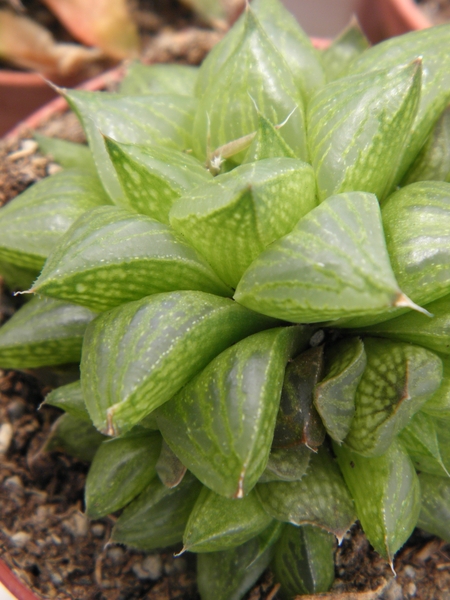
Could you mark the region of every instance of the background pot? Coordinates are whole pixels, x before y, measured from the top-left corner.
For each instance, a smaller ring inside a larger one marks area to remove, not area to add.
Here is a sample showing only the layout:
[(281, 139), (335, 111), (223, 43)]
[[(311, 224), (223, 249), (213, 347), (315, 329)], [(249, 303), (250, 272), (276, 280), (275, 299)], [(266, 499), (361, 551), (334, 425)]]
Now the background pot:
[[(355, 12), (360, 0), (282, 0), (283, 3), (290, 12), (294, 14), (302, 27), (308, 35), (321, 38), (334, 38), (349, 22), (351, 17)], [(371, 5), (376, 4), (378, 0), (366, 0)]]
[(39, 600), (39, 598), (35, 595), (19, 581), (6, 564), (0, 560), (0, 598), (3, 600)]
[(431, 26), (433, 24), (413, 0), (362, 0), (358, 6), (356, 13), (364, 31), (372, 43), (375, 43), (390, 37), (403, 34), (411, 31), (423, 29)]

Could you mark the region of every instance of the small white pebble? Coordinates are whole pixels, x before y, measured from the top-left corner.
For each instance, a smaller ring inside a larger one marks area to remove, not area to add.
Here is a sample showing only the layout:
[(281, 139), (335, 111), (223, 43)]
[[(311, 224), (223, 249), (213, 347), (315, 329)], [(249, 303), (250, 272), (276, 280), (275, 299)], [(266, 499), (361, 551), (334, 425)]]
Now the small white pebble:
[(416, 595), (417, 589), (416, 585), (412, 582), (411, 582), (406, 586), (406, 591), (407, 593), (410, 597), (414, 597)]
[(55, 174), (63, 170), (63, 169), (60, 164), (55, 163), (51, 162), (53, 163), (49, 163), (47, 167), (47, 174), (50, 176)]
[(62, 542), (62, 541), (59, 536), (55, 535), (57, 534), (52, 534), (51, 537), (52, 542), (56, 545), (60, 545)]
[(8, 478), (4, 480), (3, 485), (6, 488), (8, 488), (12, 490), (22, 490), (23, 486), (22, 481), (19, 476), (15, 475), (15, 476), (8, 477)]
[(103, 536), (105, 531), (105, 526), (101, 523), (96, 523), (91, 526), (91, 531), (94, 536), (99, 538)]
[(13, 436), (13, 429), (11, 424), (6, 422), (0, 426), (0, 454), (5, 454), (8, 450), (10, 446)]
[(108, 548), (107, 553), (108, 558), (116, 565), (121, 563), (123, 561), (125, 552), (124, 551), (121, 547), (117, 546), (113, 546), (113, 547)]
[(80, 513), (76, 513), (69, 519), (65, 520), (62, 524), (64, 529), (69, 533), (76, 537), (81, 537), (87, 535), (89, 527), (89, 523), (87, 517)]
[(142, 563), (142, 569), (148, 573), (148, 578), (152, 580), (156, 580), (160, 578), (162, 574), (163, 568), (162, 561), (160, 556), (155, 554), (156, 555), (150, 555), (145, 558)]
[(31, 537), (29, 533), (22, 531), (16, 533), (10, 537), (10, 541), (18, 548), (22, 548), (30, 541)]
[(403, 591), (401, 585), (394, 579), (383, 592), (383, 596), (384, 600), (403, 600)]
[(410, 565), (407, 565), (403, 570), (404, 575), (409, 578), (413, 580), (416, 576), (416, 572), (414, 568)]
[(54, 572), (50, 572), (50, 578), (53, 584), (57, 586), (59, 586), (63, 583), (63, 579), (58, 573)]

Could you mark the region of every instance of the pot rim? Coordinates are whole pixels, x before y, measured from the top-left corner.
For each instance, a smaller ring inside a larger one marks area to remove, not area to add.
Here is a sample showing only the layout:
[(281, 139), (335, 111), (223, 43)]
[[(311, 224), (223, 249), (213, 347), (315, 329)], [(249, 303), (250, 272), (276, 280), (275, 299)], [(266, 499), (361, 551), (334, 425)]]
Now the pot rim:
[(3, 560), (0, 559), (0, 584), (3, 584), (4, 588), (11, 594), (11, 598), (17, 600), (40, 600), (27, 586), (20, 581), (20, 580), (6, 564)]

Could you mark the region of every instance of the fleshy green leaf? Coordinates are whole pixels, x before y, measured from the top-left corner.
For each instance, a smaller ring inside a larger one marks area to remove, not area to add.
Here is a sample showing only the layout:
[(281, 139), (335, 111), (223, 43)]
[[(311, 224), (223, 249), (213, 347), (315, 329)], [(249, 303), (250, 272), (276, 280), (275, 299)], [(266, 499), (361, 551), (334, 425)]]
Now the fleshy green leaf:
[(432, 416), (446, 418), (450, 417), (450, 356), (440, 356), (443, 364), (443, 378), (440, 386), (433, 396), (422, 406), (422, 411)]
[(440, 182), (419, 182), (405, 187), (390, 196), (382, 210), (383, 225), (386, 237), (386, 242), (394, 272), (402, 291), (418, 304), (427, 304), (438, 298), (450, 293), (450, 183)]
[(114, 201), (119, 201), (124, 196), (106, 150), (102, 134), (120, 142), (138, 144), (157, 144), (165, 147), (183, 150), (191, 147), (191, 135), (193, 115), (195, 111), (196, 101), (185, 96), (177, 95), (156, 94), (139, 96), (128, 96), (124, 94), (90, 92), (81, 90), (66, 90), (65, 95), (71, 107), (79, 117), (85, 130), (99, 175), (106, 190)]
[[(296, 84), (301, 90), (306, 100), (317, 89), (324, 84), (325, 77), (320, 58), (307, 35), (300, 27), (296, 19), (287, 11), (279, 0), (253, 0), (251, 7), (265, 33), (281, 54), (293, 73)], [(227, 35), (214, 47), (201, 66), (196, 88), (197, 95), (201, 97), (203, 93), (215, 78), (216, 74), (235, 50), (241, 39), (245, 24), (245, 16), (242, 16)]]
[(177, 94), (189, 96), (194, 96), (194, 91), (199, 69), (193, 66), (174, 64), (154, 64), (150, 65), (141, 63), (136, 61), (129, 66), (127, 72), (120, 85), (119, 92), (128, 95), (140, 95), (160, 93), (165, 94)]
[(121, 204), (126, 208), (152, 217), (165, 223), (169, 222), (168, 215), (174, 201), (179, 197), (194, 188), (212, 180), (212, 176), (207, 169), (191, 156), (170, 148), (141, 146), (133, 144), (121, 144), (109, 138), (105, 138), (105, 144), (124, 194)]
[(340, 467), (355, 503), (357, 514), (366, 535), (375, 550), (392, 564), (394, 554), (406, 541), (416, 525), (420, 509), (420, 492), (419, 483), (412, 462), (399, 442), (395, 441), (383, 455), (375, 458), (364, 457), (343, 446), (334, 445)]
[[(255, 131), (258, 126), (258, 110), (272, 123), (281, 123), (290, 115), (289, 121), (280, 131), (283, 138), (299, 158), (306, 160), (307, 154), (304, 117), (301, 96), (288, 64), (262, 28), (252, 9), (248, 8), (243, 16), (243, 26), (239, 28), (239, 37), (233, 45), (232, 51), (227, 57), (218, 71), (213, 74), (199, 103), (194, 123), (193, 137), (195, 154), (200, 158), (208, 158), (208, 142), (211, 152), (230, 142)], [(239, 162), (245, 157), (236, 156), (234, 160)]]
[(434, 127), (427, 141), (419, 153), (403, 179), (402, 185), (407, 185), (419, 181), (431, 180), (440, 181), (449, 181), (450, 175), (450, 106), (446, 108)]
[(84, 333), (88, 324), (95, 316), (89, 309), (53, 299), (43, 299), (35, 298), (19, 309), (7, 323), (0, 328), (0, 365), (4, 368), (31, 368), (76, 362), (80, 360), (82, 342)]
[(364, 344), (367, 360), (367, 364), (356, 392), (355, 401), (356, 410), (349, 433), (345, 439), (345, 444), (360, 454), (368, 457), (381, 455), (386, 452), (396, 436), (408, 423), (411, 418), (438, 389), (442, 378), (442, 362), (437, 355), (421, 347), (401, 342), (366, 337)]
[(251, 490), (264, 470), (268, 460), (285, 368), (288, 359), (306, 345), (310, 335), (308, 328), (278, 328), (253, 335), (239, 342), (218, 356), (170, 402), (157, 411), (157, 422), (164, 438), (183, 463), (206, 485), (217, 493), (229, 497), (241, 498)]
[(106, 196), (97, 177), (77, 170), (68, 170), (42, 180), (25, 191), (0, 210), (0, 260), (34, 271), (38, 274), (48, 255), (57, 244), (62, 235), (66, 232), (76, 219), (86, 211), (103, 204), (111, 202)]
[(423, 145), (436, 120), (436, 115), (440, 114), (448, 104), (450, 99), (450, 48), (449, 39), (450, 25), (446, 24), (441, 26), (414, 32), (388, 40), (373, 47), (361, 55), (351, 67), (349, 73), (358, 74), (378, 70), (381, 64), (384, 68), (394, 68), (401, 64), (407, 65), (421, 56), (423, 65), (423, 74), (418, 113), (413, 125), (411, 140), (400, 149), (402, 157), (394, 183), (399, 181)]
[(337, 442), (341, 443), (348, 433), (355, 410), (355, 394), (366, 365), (366, 357), (362, 341), (358, 338), (349, 338), (332, 345), (325, 355), (326, 376), (316, 385), (314, 392), (314, 404), (329, 435)]
[(413, 463), (417, 470), (441, 476), (450, 476), (445, 467), (440, 453), (438, 437), (434, 422), (432, 418), (420, 410), (413, 417), (409, 423), (399, 434), (399, 439), (408, 453)]
[(59, 387), (48, 394), (45, 399), (44, 404), (55, 406), (77, 418), (89, 422), (92, 426), (92, 423), (83, 398), (80, 381), (78, 381)]
[(314, 174), (310, 166), (300, 160), (285, 158), (273, 158), (241, 166), (184, 196), (175, 202), (170, 214), (170, 221), (175, 230), (184, 236), (210, 263), (222, 279), (231, 286), (235, 287), (244, 271), (267, 245), (292, 230), (298, 220), (316, 206)]
[(194, 552), (212, 552), (225, 550), (241, 545), (256, 536), (269, 526), (272, 520), (262, 507), (254, 491), (242, 499), (231, 499), (225, 498), (204, 487), (190, 515), (183, 538), (184, 549)]
[(230, 300), (200, 292), (183, 291), (155, 295), (123, 305), (99, 316), (88, 329), (85, 336), (81, 369), (81, 379), (88, 410), (95, 425), (101, 430), (116, 435), (127, 431), (156, 408), (171, 398), (184, 385), (216, 356), (231, 344), (259, 330), (275, 325), (273, 321), (247, 310)]
[(295, 154), (283, 139), (276, 125), (274, 125), (260, 113), (258, 113), (259, 122), (257, 131), (255, 132), (255, 136), (248, 149), (243, 163), (250, 163), (269, 158), (281, 157), (290, 158), (295, 158)]
[(24, 269), (6, 261), (0, 261), (0, 276), (6, 285), (11, 291), (16, 290), (27, 290), (31, 287), (39, 272), (37, 269)]
[(91, 151), (86, 145), (78, 143), (71, 142), (63, 139), (48, 137), (36, 132), (32, 135), (38, 143), (41, 152), (51, 156), (53, 160), (68, 169), (73, 168), (83, 170), (95, 175), (97, 174)]
[(417, 525), (426, 531), (435, 535), (450, 543), (450, 479), (431, 475), (427, 473), (420, 473), (419, 478), (422, 500), (420, 513)]
[(113, 512), (123, 507), (144, 490), (144, 489), (156, 475), (156, 464), (161, 448), (161, 436), (157, 433), (145, 432), (130, 433), (120, 438), (104, 441), (97, 451), (87, 476), (85, 494), (86, 513), (89, 518), (96, 519)]
[(287, 524), (277, 544), (273, 564), (276, 580), (281, 583), (281, 598), (291, 599), (300, 594), (314, 594), (328, 591), (334, 580), (334, 549), (335, 539), (333, 535), (316, 527), (308, 525), (297, 527)]
[(48, 438), (43, 448), (46, 452), (59, 451), (64, 452), (84, 461), (88, 462), (92, 461), (99, 447), (106, 438), (90, 423), (84, 420), (67, 413), (58, 418), (53, 425)]
[(316, 171), (319, 199), (323, 200), (334, 194), (356, 190), (374, 193), (381, 200), (390, 192), (400, 160), (402, 149), (409, 140), (410, 130), (416, 114), (420, 96), (421, 76), (421, 64), (419, 60), (403, 68), (387, 69), (339, 79), (322, 88), (308, 104), (308, 138), (312, 164)]
[(367, 334), (390, 338), (420, 345), (440, 353), (450, 354), (450, 294), (428, 304), (424, 307), (432, 316), (421, 314), (417, 312), (409, 312), (406, 314), (365, 328), (361, 328), (360, 331)]
[(354, 192), (331, 197), (302, 218), (292, 232), (274, 243), (255, 260), (244, 274), (236, 290), (235, 299), (243, 305), (268, 315), (294, 322), (317, 322), (348, 316), (377, 314), (404, 300), (391, 268), (385, 244), (378, 203), (373, 194)]
[(289, 448), (272, 448), (266, 468), (259, 480), (259, 483), (265, 483), (273, 481), (298, 481), (305, 475), (312, 455), (312, 451), (304, 445), (299, 445)]
[(174, 488), (181, 482), (187, 470), (175, 454), (164, 440), (162, 440), (161, 452), (156, 465), (156, 471), (162, 483), (169, 488)]
[[(276, 540), (272, 538), (272, 544), (266, 545), (263, 540), (264, 532), (263, 533), (242, 545), (225, 551), (206, 553), (200, 553), (197, 558), (197, 583), (200, 594), (202, 600), (240, 600), (257, 580), (269, 564), (273, 554), (273, 544)], [(261, 553), (261, 546), (265, 547)]]
[(323, 51), (322, 56), (322, 61), (328, 81), (332, 81), (346, 75), (350, 64), (369, 47), (369, 43), (361, 29), (357, 21), (353, 19), (347, 28), (332, 42), (330, 46)]
[(187, 521), (201, 489), (200, 483), (192, 477), (186, 477), (175, 489), (170, 489), (163, 485), (156, 477), (139, 496), (126, 507), (117, 521), (112, 532), (111, 541), (121, 543), (147, 551), (175, 544), (181, 542)]
[(265, 509), (271, 516), (279, 520), (298, 525), (310, 524), (335, 534), (340, 540), (355, 520), (352, 499), (337, 466), (325, 448), (321, 447), (317, 453), (311, 457), (307, 473), (300, 481), (292, 482), (275, 482), (258, 484), (256, 490)]
[(325, 437), (325, 430), (321, 420), (313, 404), (313, 392), (314, 388), (323, 375), (323, 345), (306, 351), (289, 363), (286, 369), (272, 445), (276, 449), (283, 449), (304, 444), (308, 448), (316, 450), (323, 442)]
[(99, 312), (153, 294), (181, 289), (198, 290), (228, 297), (232, 292), (217, 276), (206, 261), (181, 239), (175, 236), (169, 227), (149, 217), (115, 207), (109, 206), (95, 209), (84, 214), (63, 237), (58, 246), (49, 257), (40, 276), (33, 286), (35, 292), (86, 306)]

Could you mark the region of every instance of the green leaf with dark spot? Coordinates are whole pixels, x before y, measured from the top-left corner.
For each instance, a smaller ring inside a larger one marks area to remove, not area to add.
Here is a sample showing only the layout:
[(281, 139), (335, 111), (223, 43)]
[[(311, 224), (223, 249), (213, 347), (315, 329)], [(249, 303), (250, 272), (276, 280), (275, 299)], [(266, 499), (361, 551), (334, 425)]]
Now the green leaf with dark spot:
[(5, 368), (14, 368), (19, 369), (79, 362), (83, 338), (87, 325), (96, 315), (89, 309), (57, 300), (34, 298), (15, 313), (11, 319), (0, 328), (0, 367)]
[(298, 481), (305, 475), (312, 455), (312, 451), (304, 445), (299, 445), (288, 448), (272, 448), (266, 468), (259, 480), (259, 483), (265, 483), (273, 481)]
[(175, 393), (214, 358), (231, 344), (259, 330), (274, 326), (275, 322), (241, 307), (231, 300), (200, 292), (182, 291), (154, 295), (116, 308), (99, 316), (87, 330), (84, 340), (81, 368), (81, 382), (88, 410), (95, 425), (101, 430), (115, 435), (124, 433), (159, 406), (173, 397)]
[(356, 190), (374, 193), (380, 201), (388, 194), (393, 185), (403, 148), (408, 142), (420, 99), (421, 73), (421, 61), (416, 61), (403, 68), (387, 69), (339, 79), (323, 87), (308, 104), (308, 138), (312, 164), (316, 172), (319, 199), (323, 200), (334, 194)]
[(109, 202), (97, 177), (77, 170), (67, 170), (38, 182), (0, 209), (0, 260), (38, 273), (44, 264), (46, 258), (58, 243), (61, 237), (84, 212), (98, 206)]
[[(243, 16), (243, 25), (239, 27), (238, 38), (233, 37), (233, 48), (223, 62), (219, 70), (212, 74), (204, 93), (199, 102), (194, 123), (193, 135), (194, 151), (201, 160), (208, 157), (208, 150), (213, 151), (230, 142), (255, 131), (258, 126), (258, 110), (272, 123), (281, 123), (291, 114), (289, 121), (280, 131), (282, 137), (300, 159), (307, 160), (307, 154), (304, 115), (301, 95), (291, 70), (282, 55), (263, 29), (252, 9), (248, 7)], [(234, 156), (234, 162), (241, 162), (245, 156)], [(203, 75), (200, 71), (200, 82)]]
[(202, 600), (240, 600), (253, 585), (267, 567), (273, 555), (273, 544), (275, 540), (261, 552), (261, 545), (265, 545), (261, 539), (265, 532), (242, 545), (225, 551), (206, 553), (200, 553), (197, 558), (197, 583), (200, 594)]
[(266, 467), (272, 439), (285, 368), (288, 359), (306, 345), (311, 333), (306, 328), (288, 327), (262, 332), (246, 338), (220, 354), (170, 402), (157, 411), (157, 422), (164, 438), (183, 463), (204, 484), (217, 493), (230, 498), (241, 498), (251, 490)]
[(104, 441), (98, 449), (91, 466), (86, 480), (85, 497), (86, 513), (89, 518), (94, 519), (100, 518), (123, 507), (144, 490), (156, 474), (156, 464), (161, 448), (161, 437), (159, 433), (144, 432), (130, 433), (120, 438)]
[(271, 516), (279, 520), (297, 525), (311, 524), (335, 534), (341, 540), (354, 521), (355, 517), (352, 499), (338, 468), (326, 449), (322, 445), (317, 454), (312, 456), (306, 475), (299, 481), (293, 482), (275, 482), (258, 484), (256, 490), (265, 509)]
[(284, 449), (300, 445), (304, 445), (311, 449), (315, 450), (323, 443), (325, 436), (325, 430), (318, 413), (313, 404), (313, 389), (323, 376), (323, 346), (318, 347), (309, 349), (290, 362), (286, 368), (274, 435), (272, 445), (273, 449)]
[(147, 216), (139, 215), (117, 207), (105, 206), (85, 213), (62, 238), (58, 246), (50, 255), (39, 277), (32, 288), (35, 292), (83, 305), (100, 312), (152, 294), (182, 289), (203, 291), (229, 297), (233, 293), (218, 277), (206, 261), (167, 226)]
[(256, 536), (268, 527), (272, 521), (271, 517), (266, 513), (254, 491), (244, 498), (238, 499), (225, 498), (204, 487), (190, 515), (183, 538), (184, 549), (193, 552), (213, 552), (225, 550), (241, 545)]
[(420, 56), (423, 64), (423, 73), (418, 113), (413, 125), (410, 140), (400, 150), (402, 157), (394, 183), (400, 181), (408, 167), (417, 155), (436, 121), (436, 117), (446, 108), (450, 99), (450, 26), (447, 24), (415, 32), (388, 40), (374, 46), (362, 54), (350, 68), (349, 73), (358, 74), (380, 70), (380, 65), (386, 68), (394, 68), (400, 65), (408, 65)]
[(316, 386), (314, 390), (314, 404), (329, 435), (336, 441), (341, 443), (348, 433), (355, 410), (355, 394), (366, 365), (366, 357), (362, 341), (358, 338), (348, 338), (333, 345), (326, 351), (325, 358), (326, 375)]
[(314, 173), (309, 165), (297, 159), (283, 158), (272, 158), (238, 167), (231, 172), (220, 176), (176, 201), (170, 213), (170, 222), (174, 229), (185, 237), (210, 263), (219, 276), (228, 284), (235, 287), (244, 271), (267, 245), (292, 230), (298, 220), (316, 206)]
[(98, 432), (96, 428), (91, 423), (67, 413), (58, 418), (53, 425), (48, 438), (42, 450), (48, 452), (57, 451), (64, 452), (84, 461), (88, 462), (92, 461), (99, 447), (106, 438), (105, 436)]
[(419, 181), (433, 180), (438, 181), (449, 181), (450, 173), (450, 105), (444, 111), (431, 132), (425, 144), (406, 174), (402, 182), (403, 186)]
[(386, 242), (394, 272), (402, 291), (418, 304), (423, 305), (450, 293), (450, 183), (440, 182), (418, 182), (405, 187), (391, 195), (382, 209), (383, 225), (386, 237)]
[(335, 195), (310, 212), (300, 220), (292, 232), (274, 243), (260, 254), (244, 274), (236, 290), (235, 299), (243, 305), (268, 315), (294, 322), (319, 322), (347, 316), (376, 315), (404, 300), (393, 273), (386, 248), (377, 199), (371, 194), (360, 192)]
[(171, 489), (177, 486), (182, 480), (187, 470), (185, 466), (181, 462), (165, 441), (166, 440), (162, 440), (161, 451), (156, 464), (156, 471), (162, 483), (167, 487)]
[(277, 544), (273, 563), (273, 567), (276, 580), (281, 583), (281, 598), (292, 599), (300, 594), (314, 594), (328, 591), (334, 580), (334, 551), (335, 539), (333, 535), (316, 527), (308, 525), (298, 527), (287, 524)]
[(168, 215), (174, 201), (178, 198), (192, 189), (212, 180), (211, 174), (199, 161), (187, 154), (174, 149), (155, 146), (151, 147), (132, 144), (122, 144), (110, 138), (105, 138), (105, 144), (125, 197), (119, 202), (126, 208), (147, 215), (165, 223), (169, 222)]
[(447, 477), (440, 477), (424, 473), (420, 473), (419, 478), (421, 493), (421, 508), (417, 525), (426, 531), (435, 535), (450, 543), (450, 479)]
[(47, 395), (43, 404), (57, 407), (77, 418), (88, 422), (92, 424), (89, 414), (86, 407), (82, 393), (80, 381), (77, 381), (72, 383), (62, 386), (54, 390)]
[(437, 355), (421, 347), (401, 342), (366, 337), (364, 344), (367, 360), (367, 364), (356, 392), (355, 401), (356, 410), (349, 433), (345, 439), (345, 444), (360, 454), (368, 457), (379, 456), (388, 450), (395, 437), (408, 423), (411, 418), (439, 388), (442, 378), (442, 362)]
[(369, 43), (355, 18), (351, 22), (337, 38), (333, 40), (330, 46), (323, 51), (322, 56), (322, 61), (328, 81), (332, 81), (346, 75), (349, 67), (352, 62), (366, 50), (369, 48)]
[(156, 476), (144, 491), (125, 508), (114, 527), (111, 536), (111, 541), (148, 551), (172, 545), (181, 542), (189, 516), (201, 490), (201, 484), (191, 476), (186, 476), (179, 486), (171, 490), (163, 485)]
[(125, 76), (122, 80), (119, 89), (120, 93), (128, 95), (140, 95), (160, 93), (165, 94), (177, 94), (189, 96), (194, 96), (194, 91), (199, 69), (195, 66), (176, 64), (155, 64), (149, 65), (134, 61), (128, 68)]
[(435, 417), (450, 418), (450, 356), (440, 356), (443, 364), (443, 378), (440, 386), (433, 396), (424, 404), (422, 408), (423, 412)]
[(412, 462), (400, 442), (395, 441), (382, 456), (374, 458), (363, 457), (343, 446), (334, 445), (340, 467), (355, 504), (358, 517), (369, 541), (377, 552), (392, 564), (395, 553), (408, 539), (416, 525), (420, 509), (420, 492), (419, 483)]
[(291, 158), (295, 158), (295, 154), (282, 137), (279, 131), (280, 127), (275, 126), (262, 114), (258, 112), (258, 127), (255, 133), (255, 136), (248, 149), (243, 163), (250, 163), (269, 158), (282, 157)]
[(412, 418), (408, 425), (399, 434), (399, 439), (408, 453), (413, 463), (417, 470), (441, 476), (450, 476), (446, 469), (441, 457), (437, 432), (435, 426), (433, 419), (428, 415), (419, 410)]
[(420, 345), (437, 352), (445, 354), (450, 354), (450, 294), (443, 297), (428, 304), (424, 307), (432, 316), (426, 315), (416, 312), (411, 312), (389, 320), (364, 328), (359, 329), (362, 333), (372, 335), (408, 342)]
[(112, 199), (120, 202), (123, 193), (105, 147), (103, 134), (119, 142), (150, 145), (155, 144), (174, 149), (183, 150), (191, 147), (191, 136), (193, 117), (196, 106), (196, 100), (185, 96), (173, 94), (152, 94), (140, 96), (128, 96), (124, 94), (91, 92), (82, 90), (66, 90), (65, 95), (71, 107), (79, 117), (86, 133), (99, 175), (106, 190)]
[(49, 155), (57, 163), (66, 168), (74, 168), (83, 170), (95, 175), (97, 174), (92, 154), (89, 148), (83, 144), (71, 142), (63, 139), (48, 137), (36, 132), (32, 135), (38, 143), (42, 153)]

